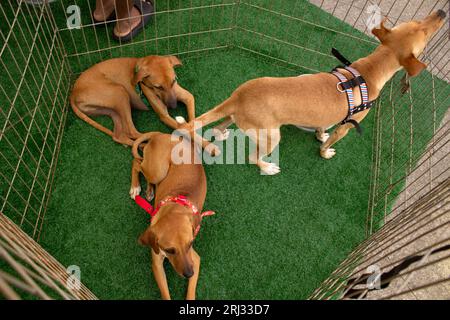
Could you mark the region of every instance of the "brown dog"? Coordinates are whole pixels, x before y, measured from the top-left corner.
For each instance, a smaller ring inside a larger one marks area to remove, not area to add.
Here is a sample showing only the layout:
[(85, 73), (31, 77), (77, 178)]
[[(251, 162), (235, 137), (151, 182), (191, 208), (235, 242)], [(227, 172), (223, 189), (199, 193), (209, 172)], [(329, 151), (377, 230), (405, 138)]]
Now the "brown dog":
[[(91, 125), (112, 137), (115, 142), (131, 146), (134, 140), (140, 136), (133, 123), (131, 115), (131, 107), (142, 110), (149, 110), (134, 89), (139, 82), (143, 91), (152, 107), (164, 123), (173, 129), (178, 128), (179, 124), (185, 122), (183, 118), (178, 116), (176, 121), (168, 113), (167, 106), (175, 108), (178, 100), (186, 104), (189, 120), (195, 119), (195, 106), (194, 97), (177, 83), (174, 67), (182, 65), (180, 61), (176, 56), (148, 56), (143, 58), (120, 58), (107, 60), (97, 64), (82, 73), (75, 83), (70, 98), (72, 108), (76, 115)], [(114, 125), (113, 131), (106, 128), (88, 116), (107, 115), (112, 118)]]
[[(320, 155), (327, 160), (335, 155), (335, 150), (330, 147), (346, 135), (353, 125), (349, 123), (338, 125), (329, 138), (326, 129), (341, 122), (347, 116), (348, 106), (346, 94), (337, 90), (338, 79), (330, 73), (318, 73), (299, 77), (273, 78), (268, 77), (251, 80), (242, 85), (224, 102), (195, 120), (195, 126), (202, 127), (225, 117), (223, 123), (216, 127), (216, 138), (222, 139), (227, 137), (226, 128), (234, 122), (241, 130), (254, 132), (264, 128), (272, 134), (265, 136), (248, 134), (257, 146), (257, 151), (249, 156), (250, 162), (257, 164), (265, 174), (277, 174), (280, 170), (276, 164), (263, 161), (263, 157), (271, 153), (280, 141), (280, 125), (291, 124), (315, 129), (317, 139), (323, 142), (320, 148)], [(369, 99), (372, 101), (376, 99), (386, 82), (403, 67), (410, 76), (416, 76), (427, 66), (417, 59), (432, 36), (444, 23), (445, 13), (441, 9), (421, 21), (411, 21), (390, 29), (381, 24), (380, 28), (373, 29), (372, 33), (382, 42), (373, 53), (350, 64), (365, 78), (369, 91)], [(356, 122), (361, 122), (370, 110), (366, 110), (351, 116)], [(362, 104), (359, 89), (357, 86), (354, 90), (355, 106)], [(193, 134), (194, 122), (182, 126)], [(352, 78), (348, 71), (341, 70), (348, 79)]]
[[(143, 173), (147, 182), (147, 198), (149, 202), (153, 197), (153, 185), (156, 185), (155, 204), (161, 204), (161, 200), (165, 202), (153, 217), (150, 225), (138, 240), (140, 244), (151, 247), (152, 263), (152, 270), (163, 299), (170, 299), (170, 296), (163, 264), (164, 259), (168, 258), (177, 273), (189, 279), (186, 299), (195, 299), (195, 294), (200, 267), (200, 257), (192, 247), (195, 235), (200, 225), (202, 215), (194, 213), (196, 209), (201, 210), (205, 201), (206, 191), (206, 177), (203, 167), (196, 154), (194, 144), (186, 139), (180, 142), (171, 141), (171, 135), (155, 132), (151, 132), (143, 135), (135, 141), (132, 148), (133, 156), (130, 196), (134, 199), (140, 192), (139, 173)], [(175, 164), (172, 159), (172, 151), (175, 145), (183, 144), (182, 150), (190, 154), (188, 163)], [(189, 203), (195, 206), (194, 208), (174, 202), (166, 201), (172, 197), (185, 197)], [(149, 140), (143, 149), (143, 158), (138, 154), (138, 145)]]

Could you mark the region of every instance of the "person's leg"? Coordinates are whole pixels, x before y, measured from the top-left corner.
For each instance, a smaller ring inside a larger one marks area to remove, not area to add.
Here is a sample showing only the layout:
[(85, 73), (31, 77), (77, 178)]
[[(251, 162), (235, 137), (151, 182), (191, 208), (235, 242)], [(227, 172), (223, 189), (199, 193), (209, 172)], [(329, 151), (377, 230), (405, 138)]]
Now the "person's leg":
[(114, 10), (114, 0), (96, 0), (96, 7), (93, 13), (94, 19), (97, 21), (105, 21), (111, 14)]
[(118, 20), (115, 26), (113, 31), (116, 36), (120, 37), (128, 35), (134, 28), (140, 24), (142, 19), (140, 11), (133, 5), (134, 1), (132, 0), (114, 0), (116, 5), (116, 15)]

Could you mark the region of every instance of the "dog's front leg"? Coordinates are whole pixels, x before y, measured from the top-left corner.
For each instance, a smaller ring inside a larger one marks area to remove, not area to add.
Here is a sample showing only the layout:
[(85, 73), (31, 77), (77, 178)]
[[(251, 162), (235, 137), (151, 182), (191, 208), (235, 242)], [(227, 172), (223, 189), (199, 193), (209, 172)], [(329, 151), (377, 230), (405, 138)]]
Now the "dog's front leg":
[[(341, 139), (346, 136), (348, 132), (354, 126), (350, 123), (342, 124), (344, 125), (339, 124), (326, 141), (321, 145), (320, 149), (320, 153), (321, 157), (325, 159), (329, 159), (333, 157), (336, 153), (335, 149), (331, 148), (330, 147)], [(368, 114), (369, 110), (365, 110), (353, 116), (352, 119), (360, 123), (365, 117)]]
[(194, 272), (193, 277), (189, 278), (187, 291), (186, 300), (195, 300), (196, 296), (196, 289), (199, 275), (200, 265), (200, 257), (197, 252), (193, 249), (192, 248), (192, 253)]
[(193, 121), (195, 118), (195, 101), (194, 97), (190, 92), (183, 88), (177, 83), (175, 83), (173, 90), (174, 90), (177, 97), (177, 100), (183, 102), (186, 106), (187, 111), (188, 115), (188, 122)]
[(169, 290), (163, 264), (165, 257), (161, 254), (157, 254), (152, 250), (151, 249), (152, 255), (152, 269), (155, 279), (156, 282), (160, 290), (161, 294), (161, 298), (164, 300), (168, 300), (172, 299), (170, 297)]
[(141, 88), (143, 92), (150, 104), (152, 108), (158, 115), (161, 121), (168, 126), (173, 129), (177, 129), (180, 125), (177, 121), (170, 116), (168, 112), (167, 107), (153, 91), (147, 87), (141, 84)]
[(139, 176), (141, 161), (140, 159), (133, 159), (132, 164), (131, 181), (131, 185), (129, 193), (131, 198), (135, 199), (136, 196), (140, 194), (141, 190), (141, 187), (139, 181)]
[(152, 201), (154, 197), (154, 189), (153, 185), (149, 182), (147, 180), (146, 200), (147, 199), (148, 201)]
[(327, 159), (331, 159), (336, 153), (335, 149), (331, 148), (330, 147), (335, 143), (347, 135), (348, 132), (352, 125), (348, 123), (347, 123), (343, 125), (338, 125), (338, 126), (332, 133), (326, 141), (321, 145), (320, 150), (320, 154), (322, 158)]

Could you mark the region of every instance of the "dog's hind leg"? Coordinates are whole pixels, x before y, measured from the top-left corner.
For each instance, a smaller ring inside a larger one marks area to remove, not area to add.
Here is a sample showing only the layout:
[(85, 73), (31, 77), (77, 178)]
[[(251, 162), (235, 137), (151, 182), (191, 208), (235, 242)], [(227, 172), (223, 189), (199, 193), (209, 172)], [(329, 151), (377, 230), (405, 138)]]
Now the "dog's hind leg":
[(315, 132), (316, 138), (319, 141), (323, 143), (325, 143), (329, 137), (329, 134), (327, 133), (325, 128), (317, 128)]
[(270, 175), (274, 175), (280, 172), (279, 166), (275, 163), (270, 163), (263, 160), (263, 156), (264, 157), (272, 153), (276, 146), (279, 144), (281, 137), (280, 128), (274, 129), (267, 129), (247, 130), (246, 133), (256, 144), (256, 149), (249, 157), (250, 162), (258, 165), (263, 174)]
[(123, 123), (121, 118), (114, 110), (111, 114), (111, 117), (113, 121), (114, 125), (114, 129), (112, 137), (115, 142), (125, 145), (132, 146), (133, 144), (133, 140), (129, 138), (129, 137), (125, 132), (123, 127)]
[(134, 125), (131, 114), (131, 107), (130, 100), (128, 94), (125, 94), (126, 90), (122, 88), (123, 94), (119, 96), (115, 103), (115, 111), (119, 117), (121, 122), (121, 128), (126, 136), (131, 139), (137, 139), (142, 134), (137, 131)]
[(111, 117), (114, 111), (110, 109), (97, 106), (93, 106), (82, 104), (81, 107), (77, 104), (75, 102), (71, 102), (74, 113), (81, 119), (95, 128), (107, 134), (112, 137), (114, 135), (113, 131), (105, 127), (89, 117), (89, 116), (93, 116), (106, 115)]
[(149, 184), (158, 185), (166, 177), (171, 163), (172, 149), (170, 138), (165, 136), (157, 135), (150, 140), (144, 149), (144, 157), (143, 162), (141, 167), (144, 175), (146, 179)]
[[(93, 86), (84, 86), (77, 89), (75, 94), (71, 95), (70, 100), (73, 110), (79, 117), (91, 125), (105, 133), (113, 137), (113, 140), (119, 143), (132, 146), (132, 139), (136, 138), (140, 135), (134, 127), (131, 117), (131, 109), (129, 96), (125, 88), (119, 85), (112, 83), (106, 83), (100, 82)], [(88, 116), (107, 115), (113, 119), (114, 125), (114, 129), (110, 130), (101, 125)]]

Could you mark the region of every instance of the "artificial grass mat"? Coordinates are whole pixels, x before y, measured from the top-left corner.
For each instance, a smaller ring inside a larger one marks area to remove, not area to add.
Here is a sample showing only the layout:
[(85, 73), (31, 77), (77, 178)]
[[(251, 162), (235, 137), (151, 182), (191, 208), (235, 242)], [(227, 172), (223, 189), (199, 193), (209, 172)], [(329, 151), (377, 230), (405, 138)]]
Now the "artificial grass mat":
[[(196, 240), (195, 247), (202, 259), (197, 294), (198, 299), (305, 299), (364, 236), (364, 225), (370, 176), (372, 128), (373, 115), (364, 120), (365, 135), (359, 137), (353, 129), (347, 137), (337, 144), (337, 156), (330, 160), (323, 160), (318, 153), (319, 144), (312, 135), (291, 126), (283, 126), (280, 147), (280, 174), (273, 176), (261, 176), (256, 165), (205, 165), (208, 187), (205, 209), (215, 210), (218, 214), (204, 219), (202, 230)], [(129, 149), (115, 143), (107, 136), (80, 120), (69, 111), (53, 191), (40, 241), (42, 245), (64, 265), (76, 264), (81, 268), (82, 281), (101, 299), (157, 299), (161, 296), (151, 273), (149, 250), (138, 245), (136, 240), (148, 223), (148, 215), (129, 198), (130, 174), (132, 156)], [(187, 59), (177, 71), (180, 84), (190, 90), (196, 98), (196, 115), (202, 114), (229, 96), (237, 86), (247, 80), (262, 76), (293, 76), (294, 72), (241, 53), (237, 50), (228, 50), (197, 58)], [(136, 111), (133, 115), (136, 126), (141, 132), (157, 130), (168, 133), (172, 131), (161, 123), (153, 111), (145, 112)], [(187, 281), (177, 276), (167, 262), (167, 275), (172, 298), (184, 298)], [(184, 105), (171, 114), (185, 115)], [(105, 124), (110, 119), (102, 119)]]

